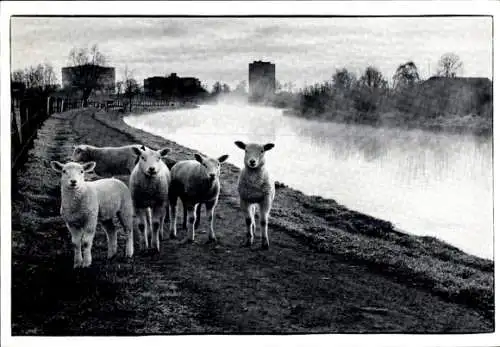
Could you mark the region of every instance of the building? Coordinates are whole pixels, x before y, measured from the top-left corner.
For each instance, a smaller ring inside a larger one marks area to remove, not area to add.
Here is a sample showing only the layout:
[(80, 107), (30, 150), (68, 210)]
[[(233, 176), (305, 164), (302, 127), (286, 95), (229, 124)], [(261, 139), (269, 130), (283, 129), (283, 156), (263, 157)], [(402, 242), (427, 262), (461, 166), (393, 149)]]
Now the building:
[(87, 86), (91, 87), (96, 90), (100, 90), (109, 93), (114, 93), (115, 89), (115, 67), (105, 67), (97, 65), (87, 64), (83, 65), (62, 68), (62, 85), (64, 89), (81, 88)]
[(158, 76), (153, 76), (155, 77), (151, 77), (144, 79), (144, 91), (145, 95), (150, 96), (154, 96), (158, 97), (162, 95), (162, 93), (165, 83), (166, 77)]
[(156, 97), (163, 97), (167, 98), (176, 97), (185, 97), (198, 96), (199, 94), (204, 92), (204, 90), (199, 79), (192, 77), (178, 77), (176, 73), (173, 73), (166, 77), (158, 76), (151, 77), (144, 79), (144, 91), (147, 96)]
[(274, 95), (276, 82), (275, 75), (275, 64), (268, 62), (259, 61), (255, 61), (249, 64), (249, 101), (264, 101), (270, 97)]

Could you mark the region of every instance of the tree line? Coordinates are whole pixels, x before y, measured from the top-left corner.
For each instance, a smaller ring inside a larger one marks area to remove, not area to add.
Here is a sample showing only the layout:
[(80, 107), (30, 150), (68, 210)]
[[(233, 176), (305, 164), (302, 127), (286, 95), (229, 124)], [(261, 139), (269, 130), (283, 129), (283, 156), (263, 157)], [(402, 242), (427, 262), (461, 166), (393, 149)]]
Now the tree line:
[[(412, 60), (397, 66), (391, 80), (387, 80), (378, 68), (369, 65), (359, 77), (345, 68), (337, 69), (330, 80), (300, 89), (295, 98), (288, 98), (288, 102), (283, 103), (278, 93), (273, 104), (293, 109), (295, 114), (311, 118), (320, 118), (343, 122), (374, 124), (388, 123), (407, 124), (424, 124), (440, 117), (456, 117), (471, 114), (483, 117), (489, 121), (492, 115), (491, 108), (491, 89), (482, 81), (476, 86), (455, 78), (463, 73), (463, 64), (457, 54), (447, 53), (439, 59), (436, 72), (428, 81), (423, 81), (416, 65)], [(489, 122), (480, 126), (489, 126)]]

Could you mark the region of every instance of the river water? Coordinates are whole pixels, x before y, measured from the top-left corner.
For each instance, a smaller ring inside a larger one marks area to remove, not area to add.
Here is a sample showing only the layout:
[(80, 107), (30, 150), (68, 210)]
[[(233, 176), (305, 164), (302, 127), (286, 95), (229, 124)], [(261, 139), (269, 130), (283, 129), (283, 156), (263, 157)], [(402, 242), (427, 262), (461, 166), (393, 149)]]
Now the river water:
[(418, 130), (384, 129), (358, 125), (347, 125), (309, 120), (283, 115), (281, 110), (273, 108), (235, 104), (219, 104), (215, 105), (203, 105), (199, 108), (152, 113), (124, 118), (127, 124), (213, 156), (230, 154), (229, 162), (241, 167), (243, 162), (243, 152), (233, 144), (237, 139), (246, 142), (274, 142), (277, 146), (266, 154), (268, 167), (274, 178), (308, 194), (331, 198), (349, 208), (390, 221), (398, 228), (408, 233), (433, 236), (450, 243), (469, 253), (489, 259), (493, 259), (493, 204), (492, 139), (465, 135), (439, 134)]

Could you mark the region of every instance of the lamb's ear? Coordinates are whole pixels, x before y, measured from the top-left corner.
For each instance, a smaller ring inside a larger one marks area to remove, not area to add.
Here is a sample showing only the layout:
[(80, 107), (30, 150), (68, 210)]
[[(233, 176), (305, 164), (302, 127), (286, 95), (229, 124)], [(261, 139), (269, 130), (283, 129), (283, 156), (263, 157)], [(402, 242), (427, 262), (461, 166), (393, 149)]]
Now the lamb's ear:
[(96, 162), (92, 161), (93, 162), (89, 162), (85, 163), (82, 165), (85, 172), (89, 172), (93, 171), (96, 165)]
[[(132, 149), (137, 156), (140, 156), (142, 152), (140, 148), (136, 147), (132, 147)], [(144, 148), (144, 146), (141, 147)]]
[(164, 157), (170, 152), (170, 149), (168, 148), (163, 148), (158, 151), (161, 156)]
[(223, 155), (218, 158), (219, 163), (222, 163), (228, 159), (229, 155), (225, 154), (227, 155)]
[(55, 171), (61, 173), (63, 169), (63, 164), (57, 161), (51, 161), (50, 164), (51, 168)]
[(147, 148), (143, 145), (139, 148), (143, 151), (147, 150), (145, 149)]
[(235, 143), (234, 141), (235, 145), (241, 149), (245, 150), (246, 146), (246, 144), (240, 141), (235, 141)]
[(274, 148), (275, 144), (274, 146), (274, 143), (268, 143), (263, 146), (265, 152), (266, 151), (267, 151), (273, 148)]
[(200, 154), (195, 153), (194, 156), (197, 161), (201, 163), (203, 163), (203, 159)]

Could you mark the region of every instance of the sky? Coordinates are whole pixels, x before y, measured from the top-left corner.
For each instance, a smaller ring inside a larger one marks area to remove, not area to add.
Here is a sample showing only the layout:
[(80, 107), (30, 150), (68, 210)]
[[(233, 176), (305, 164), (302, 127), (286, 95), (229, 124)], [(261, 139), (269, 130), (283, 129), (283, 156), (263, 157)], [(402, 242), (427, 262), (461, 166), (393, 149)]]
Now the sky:
[(233, 87), (240, 81), (248, 79), (248, 64), (255, 60), (271, 61), (276, 64), (276, 78), (282, 83), (293, 82), (296, 88), (329, 80), (337, 68), (345, 67), (359, 76), (367, 66), (376, 66), (389, 80), (399, 64), (414, 60), (422, 77), (426, 78), (435, 73), (439, 58), (445, 53), (454, 52), (463, 60), (463, 76), (492, 78), (492, 20), (488, 17), (454, 17), (302, 18), (145, 18), (12, 17), (11, 22), (11, 56), (12, 70), (46, 62), (52, 64), (56, 70), (59, 83), (61, 79), (60, 69), (67, 64), (69, 51), (74, 47), (90, 47), (95, 43), (107, 58), (109, 66), (115, 66), (117, 80), (123, 79), (125, 65), (141, 83), (143, 79), (152, 76), (163, 76), (174, 72), (183, 77), (198, 77), (210, 90), (215, 81), (226, 83)]

